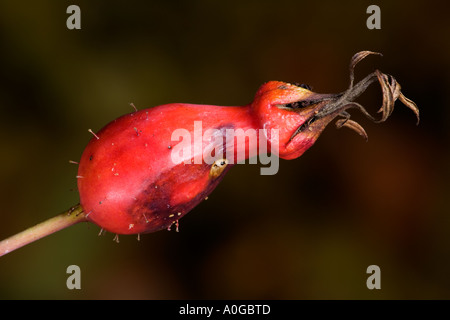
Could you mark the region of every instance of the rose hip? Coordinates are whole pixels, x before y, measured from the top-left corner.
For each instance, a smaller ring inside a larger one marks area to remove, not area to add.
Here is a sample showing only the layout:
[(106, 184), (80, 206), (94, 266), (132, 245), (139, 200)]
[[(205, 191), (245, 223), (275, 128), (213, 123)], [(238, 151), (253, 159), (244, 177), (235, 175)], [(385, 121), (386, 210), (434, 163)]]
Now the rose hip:
[[(250, 105), (230, 107), (179, 103), (168, 104), (127, 114), (111, 122), (93, 136), (81, 156), (77, 178), (80, 197), (80, 204), (57, 216), (0, 242), (0, 256), (47, 235), (79, 222), (90, 221), (104, 229), (117, 234), (134, 234), (147, 233), (169, 228), (193, 208), (210, 194), (234, 164), (267, 150), (284, 159), (296, 159), (313, 145), (324, 129), (334, 118), (340, 117), (336, 123), (337, 127), (348, 127), (368, 139), (362, 126), (350, 119), (349, 108), (356, 108), (374, 122), (384, 122), (393, 111), (395, 101), (399, 100), (414, 112), (419, 121), (419, 111), (416, 105), (402, 94), (400, 85), (393, 77), (376, 70), (354, 85), (354, 68), (358, 62), (374, 52), (364, 51), (353, 55), (350, 65), (350, 85), (346, 91), (336, 94), (319, 94), (311, 91), (309, 86), (275, 81), (268, 82), (261, 86)], [(192, 148), (193, 152), (174, 159), (173, 154), (181, 142), (173, 138), (173, 133), (180, 129), (195, 137), (196, 125), (200, 122), (204, 131), (213, 131), (218, 142), (215, 151), (224, 151), (212, 162), (204, 161), (203, 156), (211, 144), (203, 140)], [(377, 81), (381, 84), (383, 96), (383, 103), (380, 109), (382, 119), (376, 120), (355, 100), (371, 84)], [(227, 139), (227, 130), (253, 130), (265, 133), (257, 136), (257, 143), (251, 143), (249, 139), (231, 141), (235, 148), (229, 148), (230, 143)], [(267, 148), (259, 147), (267, 143)]]
[[(131, 113), (121, 117), (108, 124), (91, 139), (80, 160), (78, 186), (81, 204), (89, 220), (111, 232), (119, 234), (147, 233), (169, 228), (211, 193), (233, 164), (238, 161), (237, 152), (226, 154), (219, 164), (194, 163), (195, 154), (186, 162), (174, 162), (171, 153), (176, 145), (171, 138), (174, 131), (182, 127), (194, 135), (194, 121), (201, 121), (204, 130), (212, 129), (223, 133), (224, 142), (226, 129), (278, 130), (278, 150), (272, 150), (285, 159), (297, 158), (313, 145), (327, 124), (337, 116), (343, 116), (337, 126), (347, 126), (365, 135), (361, 126), (350, 119), (345, 109), (357, 107), (370, 117), (363, 107), (352, 100), (358, 96), (374, 81), (379, 80), (385, 93), (392, 87), (391, 100), (386, 98), (382, 110), (391, 110), (397, 98), (404, 98), (395, 79), (386, 76), (385, 83), (377, 71), (353, 87), (353, 66), (371, 52), (361, 52), (352, 58), (350, 87), (346, 92), (338, 94), (320, 94), (310, 91), (308, 86), (272, 81), (261, 86), (252, 103), (244, 106), (230, 107), (178, 103), (164, 105)], [(236, 147), (245, 149), (245, 159), (258, 153), (258, 143), (252, 145), (248, 143)], [(198, 152), (204, 152), (207, 144), (204, 140)], [(267, 139), (269, 146), (273, 143), (270, 135)]]

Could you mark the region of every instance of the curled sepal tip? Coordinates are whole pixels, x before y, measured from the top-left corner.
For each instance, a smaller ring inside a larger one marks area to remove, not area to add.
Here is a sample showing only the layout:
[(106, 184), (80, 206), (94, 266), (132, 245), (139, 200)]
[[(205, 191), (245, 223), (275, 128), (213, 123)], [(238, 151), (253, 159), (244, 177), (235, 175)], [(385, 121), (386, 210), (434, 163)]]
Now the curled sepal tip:
[(356, 132), (361, 136), (367, 141), (368, 141), (368, 136), (366, 132), (362, 126), (358, 123), (355, 121), (348, 119), (338, 119), (336, 122), (336, 126), (339, 130), (339, 128), (346, 127)]

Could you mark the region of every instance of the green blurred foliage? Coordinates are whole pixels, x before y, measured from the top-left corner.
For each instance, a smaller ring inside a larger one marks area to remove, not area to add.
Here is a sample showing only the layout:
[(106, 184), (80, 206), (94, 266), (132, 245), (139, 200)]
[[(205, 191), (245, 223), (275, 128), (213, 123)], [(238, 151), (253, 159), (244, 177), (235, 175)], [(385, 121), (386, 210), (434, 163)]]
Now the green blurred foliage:
[[(382, 30), (367, 30), (366, 25), (368, 1), (111, 1), (1, 0), (0, 7), (0, 191), (1, 210), (0, 239), (53, 216), (77, 203), (76, 167), (67, 160), (78, 160), (90, 137), (87, 129), (97, 130), (116, 117), (131, 112), (130, 101), (140, 109), (170, 102), (243, 105), (251, 101), (259, 85), (270, 80), (307, 83), (317, 92), (340, 92), (348, 86), (348, 60), (359, 50), (381, 51), (385, 57), (369, 57), (355, 70), (358, 78), (377, 68), (396, 77), (406, 96), (414, 100), (421, 109), (421, 124), (416, 128), (414, 114), (399, 104), (388, 122), (376, 126), (354, 112), (353, 118), (363, 124), (369, 135), (368, 144), (350, 130), (328, 128), (314, 147), (297, 160), (281, 161), (278, 175), (261, 176), (257, 165), (236, 166), (209, 198), (180, 221), (180, 232), (159, 232), (142, 236), (139, 243), (134, 236), (121, 236), (119, 245), (112, 241), (114, 235), (97, 236), (99, 228), (92, 224), (81, 224), (62, 231), (0, 258), (0, 299), (446, 299), (450, 298), (449, 116), (450, 26), (447, 19), (448, 7), (432, 1), (380, 1)], [(71, 291), (66, 288), (66, 267), (72, 264), (81, 266), (83, 289)], [(66, 8), (72, 4), (81, 6), (82, 30), (66, 29)], [(366, 289), (366, 268), (373, 264), (381, 266), (381, 290)], [(381, 102), (381, 91), (373, 86), (360, 100), (374, 114)]]

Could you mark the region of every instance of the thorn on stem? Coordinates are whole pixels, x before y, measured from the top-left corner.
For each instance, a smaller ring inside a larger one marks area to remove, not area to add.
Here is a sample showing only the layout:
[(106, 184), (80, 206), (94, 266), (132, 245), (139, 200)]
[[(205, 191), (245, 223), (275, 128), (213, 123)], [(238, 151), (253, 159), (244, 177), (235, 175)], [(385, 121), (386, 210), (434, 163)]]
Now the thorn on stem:
[(71, 207), (68, 211), (68, 215), (71, 215), (74, 210), (78, 208), (78, 205)]

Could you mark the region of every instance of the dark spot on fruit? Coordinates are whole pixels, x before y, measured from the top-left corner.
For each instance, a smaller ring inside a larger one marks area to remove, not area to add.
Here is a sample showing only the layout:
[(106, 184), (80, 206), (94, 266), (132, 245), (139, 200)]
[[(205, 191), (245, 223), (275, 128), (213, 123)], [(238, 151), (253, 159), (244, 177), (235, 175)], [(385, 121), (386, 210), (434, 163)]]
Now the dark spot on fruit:
[(93, 159), (93, 155), (90, 155), (89, 160), (92, 161)]
[(136, 196), (136, 200), (131, 204), (128, 210), (128, 214), (132, 216), (133, 220), (145, 226), (146, 232), (151, 232), (168, 228), (175, 220), (180, 218), (203, 200), (220, 181), (221, 177), (210, 180), (203, 190), (185, 202), (175, 204), (171, 203), (173, 193), (178, 191), (173, 189), (174, 181), (183, 181), (194, 184), (203, 181), (203, 177), (207, 176), (211, 165), (203, 164), (184, 166), (184, 164), (180, 164), (168, 172), (161, 173), (158, 179), (158, 183), (151, 181), (143, 188), (140, 194)]

